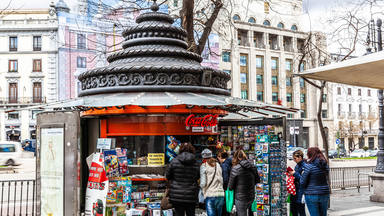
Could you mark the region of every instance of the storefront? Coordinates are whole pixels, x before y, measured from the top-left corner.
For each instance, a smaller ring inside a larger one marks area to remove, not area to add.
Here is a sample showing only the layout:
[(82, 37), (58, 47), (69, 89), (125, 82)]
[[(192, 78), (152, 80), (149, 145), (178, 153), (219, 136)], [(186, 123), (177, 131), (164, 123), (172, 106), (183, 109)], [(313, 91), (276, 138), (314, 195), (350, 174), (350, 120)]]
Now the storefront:
[(173, 25), (173, 19), (167, 14), (157, 12), (158, 8), (156, 3), (151, 7), (152, 12), (144, 13), (137, 18), (138, 25), (129, 28), (122, 33), (125, 38), (122, 51), (115, 52), (108, 58), (109, 66), (91, 70), (78, 75), (82, 86), (79, 99), (49, 106), (56, 111), (39, 113), (37, 117), (37, 153), (38, 199), (41, 200), (38, 213), (42, 215), (145, 215), (166, 215), (170, 212), (160, 210), (160, 201), (165, 191), (165, 169), (170, 160), (177, 156), (180, 143), (191, 142), (197, 150), (196, 158), (200, 158), (199, 152), (206, 148), (216, 148), (219, 138), (218, 120), (232, 112), (264, 113), (266, 116), (296, 112), (296, 110), (231, 97), (227, 87), (230, 76), (226, 73), (200, 65), (201, 57), (187, 50), (187, 45), (184, 39), (186, 35), (184, 30)]

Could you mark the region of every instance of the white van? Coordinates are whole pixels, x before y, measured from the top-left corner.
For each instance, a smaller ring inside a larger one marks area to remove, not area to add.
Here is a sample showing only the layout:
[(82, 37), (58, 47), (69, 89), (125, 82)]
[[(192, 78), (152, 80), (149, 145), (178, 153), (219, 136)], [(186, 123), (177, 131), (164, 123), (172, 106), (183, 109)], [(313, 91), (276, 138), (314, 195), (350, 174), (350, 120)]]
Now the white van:
[(0, 165), (5, 165), (10, 166), (19, 165), (20, 163), (19, 159), (22, 157), (22, 148), (20, 143), (18, 142), (4, 141), (0, 141)]

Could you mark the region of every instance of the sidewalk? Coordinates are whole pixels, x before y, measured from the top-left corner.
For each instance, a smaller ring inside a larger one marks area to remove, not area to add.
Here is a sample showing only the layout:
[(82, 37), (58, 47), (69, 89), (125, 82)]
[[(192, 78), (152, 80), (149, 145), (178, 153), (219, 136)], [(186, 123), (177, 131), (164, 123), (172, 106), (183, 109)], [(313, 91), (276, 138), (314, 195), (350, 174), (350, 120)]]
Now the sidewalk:
[(369, 199), (369, 197), (372, 192), (368, 192), (368, 187), (361, 188), (359, 194), (357, 189), (339, 190), (334, 190), (331, 195), (331, 204), (328, 215), (333, 216), (384, 216), (384, 203), (372, 202)]

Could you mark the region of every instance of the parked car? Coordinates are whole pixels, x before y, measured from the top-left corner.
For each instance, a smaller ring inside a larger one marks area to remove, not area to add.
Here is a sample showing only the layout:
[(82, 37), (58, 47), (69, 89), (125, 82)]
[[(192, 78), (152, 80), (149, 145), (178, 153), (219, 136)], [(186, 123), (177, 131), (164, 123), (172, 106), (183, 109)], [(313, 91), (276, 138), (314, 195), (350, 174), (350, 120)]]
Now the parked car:
[(350, 157), (367, 157), (369, 156), (369, 152), (365, 151), (362, 149), (357, 149), (353, 151), (350, 155)]
[(4, 165), (9, 166), (19, 165), (19, 159), (21, 158), (22, 150), (21, 144), (18, 142), (4, 141), (0, 141), (0, 165)]
[(369, 154), (370, 157), (376, 157), (379, 150), (371, 150)]
[(331, 158), (337, 158), (338, 156), (338, 151), (336, 150), (329, 150), (328, 153), (328, 157)]
[(287, 150), (287, 157), (289, 160), (293, 160), (293, 152), (297, 151), (295, 150), (300, 150), (304, 152), (305, 149), (301, 147), (288, 147)]

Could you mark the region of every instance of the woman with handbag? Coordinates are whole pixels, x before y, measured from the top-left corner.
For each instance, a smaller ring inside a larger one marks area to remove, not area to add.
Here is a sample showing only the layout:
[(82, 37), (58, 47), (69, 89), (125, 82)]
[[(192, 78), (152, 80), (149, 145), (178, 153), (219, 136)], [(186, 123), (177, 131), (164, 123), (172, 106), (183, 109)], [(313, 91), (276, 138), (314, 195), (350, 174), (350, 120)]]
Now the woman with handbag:
[(202, 152), (202, 157), (205, 161), (200, 168), (200, 186), (202, 190), (205, 200), (206, 211), (208, 216), (222, 216), (222, 211), (224, 204), (224, 194), (223, 183), (222, 170), (220, 164), (212, 156), (212, 152), (208, 149), (204, 149)]
[(252, 202), (254, 201), (255, 195), (255, 185), (260, 182), (260, 178), (258, 174), (257, 169), (254, 164), (249, 161), (248, 160), (245, 154), (242, 150), (237, 150), (234, 155), (232, 162), (233, 163), (228, 185), (228, 189), (234, 191), (234, 197), (237, 214), (237, 216), (242, 216), (253, 215), (251, 209)]
[(198, 196), (199, 188), (198, 184), (199, 176), (199, 165), (195, 158), (195, 148), (189, 143), (185, 143), (181, 145), (178, 156), (172, 160), (166, 172), (166, 177), (169, 182), (169, 200), (175, 210), (175, 216), (184, 216), (185, 214), (188, 216), (195, 216), (195, 206), (198, 200)]

